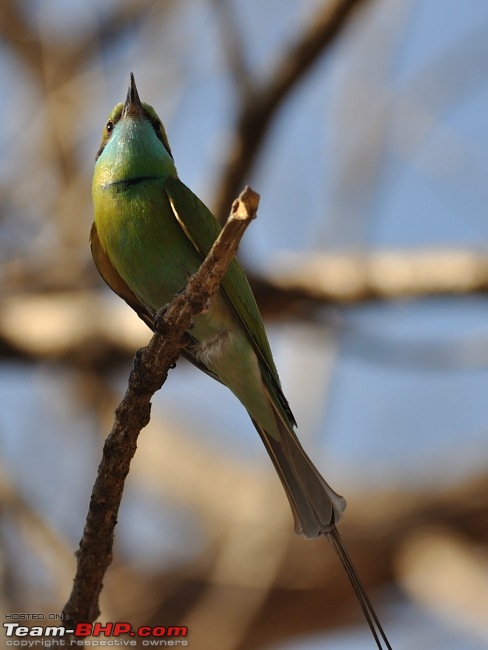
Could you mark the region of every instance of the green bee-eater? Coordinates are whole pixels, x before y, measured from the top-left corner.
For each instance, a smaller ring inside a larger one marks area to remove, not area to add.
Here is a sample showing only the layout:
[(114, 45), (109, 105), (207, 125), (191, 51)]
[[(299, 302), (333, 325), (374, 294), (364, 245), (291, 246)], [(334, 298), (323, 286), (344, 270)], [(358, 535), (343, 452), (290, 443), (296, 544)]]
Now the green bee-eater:
[[(174, 294), (183, 289), (190, 275), (197, 270), (219, 233), (220, 226), (210, 211), (178, 177), (173, 157), (163, 124), (152, 107), (140, 101), (132, 73), (126, 101), (116, 106), (107, 120), (96, 160), (93, 180), (94, 222), (91, 232), (91, 249), (96, 266), (106, 283), (135, 310), (151, 329), (156, 311), (171, 301)], [(324, 480), (303, 449), (294, 431), (295, 420), (283, 392), (259, 311), (247, 279), (238, 261), (234, 259), (205, 312), (194, 317), (194, 327), (188, 332), (191, 342), (183, 352), (196, 366), (228, 387), (246, 408), (269, 454), (285, 490), (294, 516), (296, 532), (311, 539), (326, 534), (339, 554), (359, 598), (379, 647), (379, 641), (373, 626), (373, 620), (378, 625), (380, 634), (388, 644), (336, 529), (347, 503)]]

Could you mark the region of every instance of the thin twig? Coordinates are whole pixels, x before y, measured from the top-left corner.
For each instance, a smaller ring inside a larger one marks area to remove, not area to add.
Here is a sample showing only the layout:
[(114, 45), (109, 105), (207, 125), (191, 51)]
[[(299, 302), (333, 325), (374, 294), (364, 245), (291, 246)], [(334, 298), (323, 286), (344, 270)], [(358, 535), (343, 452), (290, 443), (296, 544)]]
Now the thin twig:
[(250, 67), (247, 60), (242, 29), (237, 17), (234, 4), (229, 0), (213, 0), (220, 26), (220, 33), (225, 60), (232, 77), (236, 92), (240, 95), (240, 99), (242, 103), (247, 102), (250, 98), (253, 88), (251, 72)]
[(245, 229), (256, 215), (259, 200), (259, 196), (249, 188), (245, 189), (233, 204), (229, 219), (200, 268), (189, 280), (184, 291), (176, 296), (169, 306), (158, 312), (155, 319), (156, 331), (148, 345), (137, 352), (129, 379), (129, 385), (122, 401), (116, 410), (113, 427), (105, 443), (97, 477), (93, 489), (84, 530), (77, 556), (77, 569), (71, 594), (63, 610), (64, 622), (73, 627), (79, 622), (93, 622), (100, 613), (98, 602), (105, 574), (111, 562), (114, 532), (126, 477), (137, 446), (139, 431), (150, 422), (151, 397), (164, 383), (169, 369), (177, 360), (185, 333), (191, 325), (192, 317), (201, 312), (209, 299), (217, 291), (220, 282), (237, 250)]

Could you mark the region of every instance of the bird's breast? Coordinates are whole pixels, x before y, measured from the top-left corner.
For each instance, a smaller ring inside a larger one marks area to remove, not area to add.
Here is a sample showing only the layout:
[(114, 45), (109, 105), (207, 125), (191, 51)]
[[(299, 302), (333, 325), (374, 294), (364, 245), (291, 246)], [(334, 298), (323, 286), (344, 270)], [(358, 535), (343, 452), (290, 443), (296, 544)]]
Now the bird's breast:
[(119, 180), (103, 178), (94, 190), (95, 222), (100, 242), (116, 270), (143, 304), (155, 310), (168, 303), (176, 292), (183, 290), (189, 278), (199, 267), (203, 258), (188, 238), (175, 217), (165, 191), (164, 181), (158, 177), (135, 177), (129, 179)]

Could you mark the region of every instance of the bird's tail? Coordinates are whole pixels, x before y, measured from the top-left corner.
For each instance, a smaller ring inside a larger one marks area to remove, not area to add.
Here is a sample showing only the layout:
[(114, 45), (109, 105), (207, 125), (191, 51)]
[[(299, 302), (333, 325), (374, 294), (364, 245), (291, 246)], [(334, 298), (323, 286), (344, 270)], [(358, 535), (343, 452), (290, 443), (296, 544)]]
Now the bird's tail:
[(337, 529), (334, 528), (326, 534), (329, 540), (340, 559), (359, 602), (371, 632), (379, 650), (393, 650), (381, 625), (375, 610), (359, 577), (340, 535)]
[(332, 545), (338, 556), (357, 597), (377, 646), (379, 650), (392, 650), (391, 646), (336, 527), (342, 517), (347, 501), (330, 487), (313, 464), (302, 447), (291, 426), (285, 424), (276, 414), (276, 418), (280, 439), (269, 434), (253, 420), (254, 424), (262, 439), (282, 483), (291, 506), (295, 522), (295, 531), (309, 538), (326, 536)]
[(284, 423), (279, 416), (275, 414), (279, 439), (266, 431), (253, 419), (253, 422), (260, 435), (282, 483), (294, 516), (296, 533), (311, 538), (325, 535), (337, 525), (341, 518), (346, 506), (346, 501), (330, 487), (313, 464), (301, 445), (291, 426)]

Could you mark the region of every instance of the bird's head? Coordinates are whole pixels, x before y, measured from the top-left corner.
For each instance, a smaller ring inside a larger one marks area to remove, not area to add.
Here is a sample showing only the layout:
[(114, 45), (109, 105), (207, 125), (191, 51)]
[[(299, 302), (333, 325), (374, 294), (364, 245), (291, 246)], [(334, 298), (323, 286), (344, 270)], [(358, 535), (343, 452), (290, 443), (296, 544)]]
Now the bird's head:
[(100, 182), (129, 180), (140, 175), (160, 175), (176, 173), (172, 154), (164, 126), (153, 108), (140, 100), (133, 74), (131, 72), (128, 90), (125, 102), (116, 105), (110, 114), (105, 125), (100, 146), (96, 158), (95, 174), (100, 176)]

